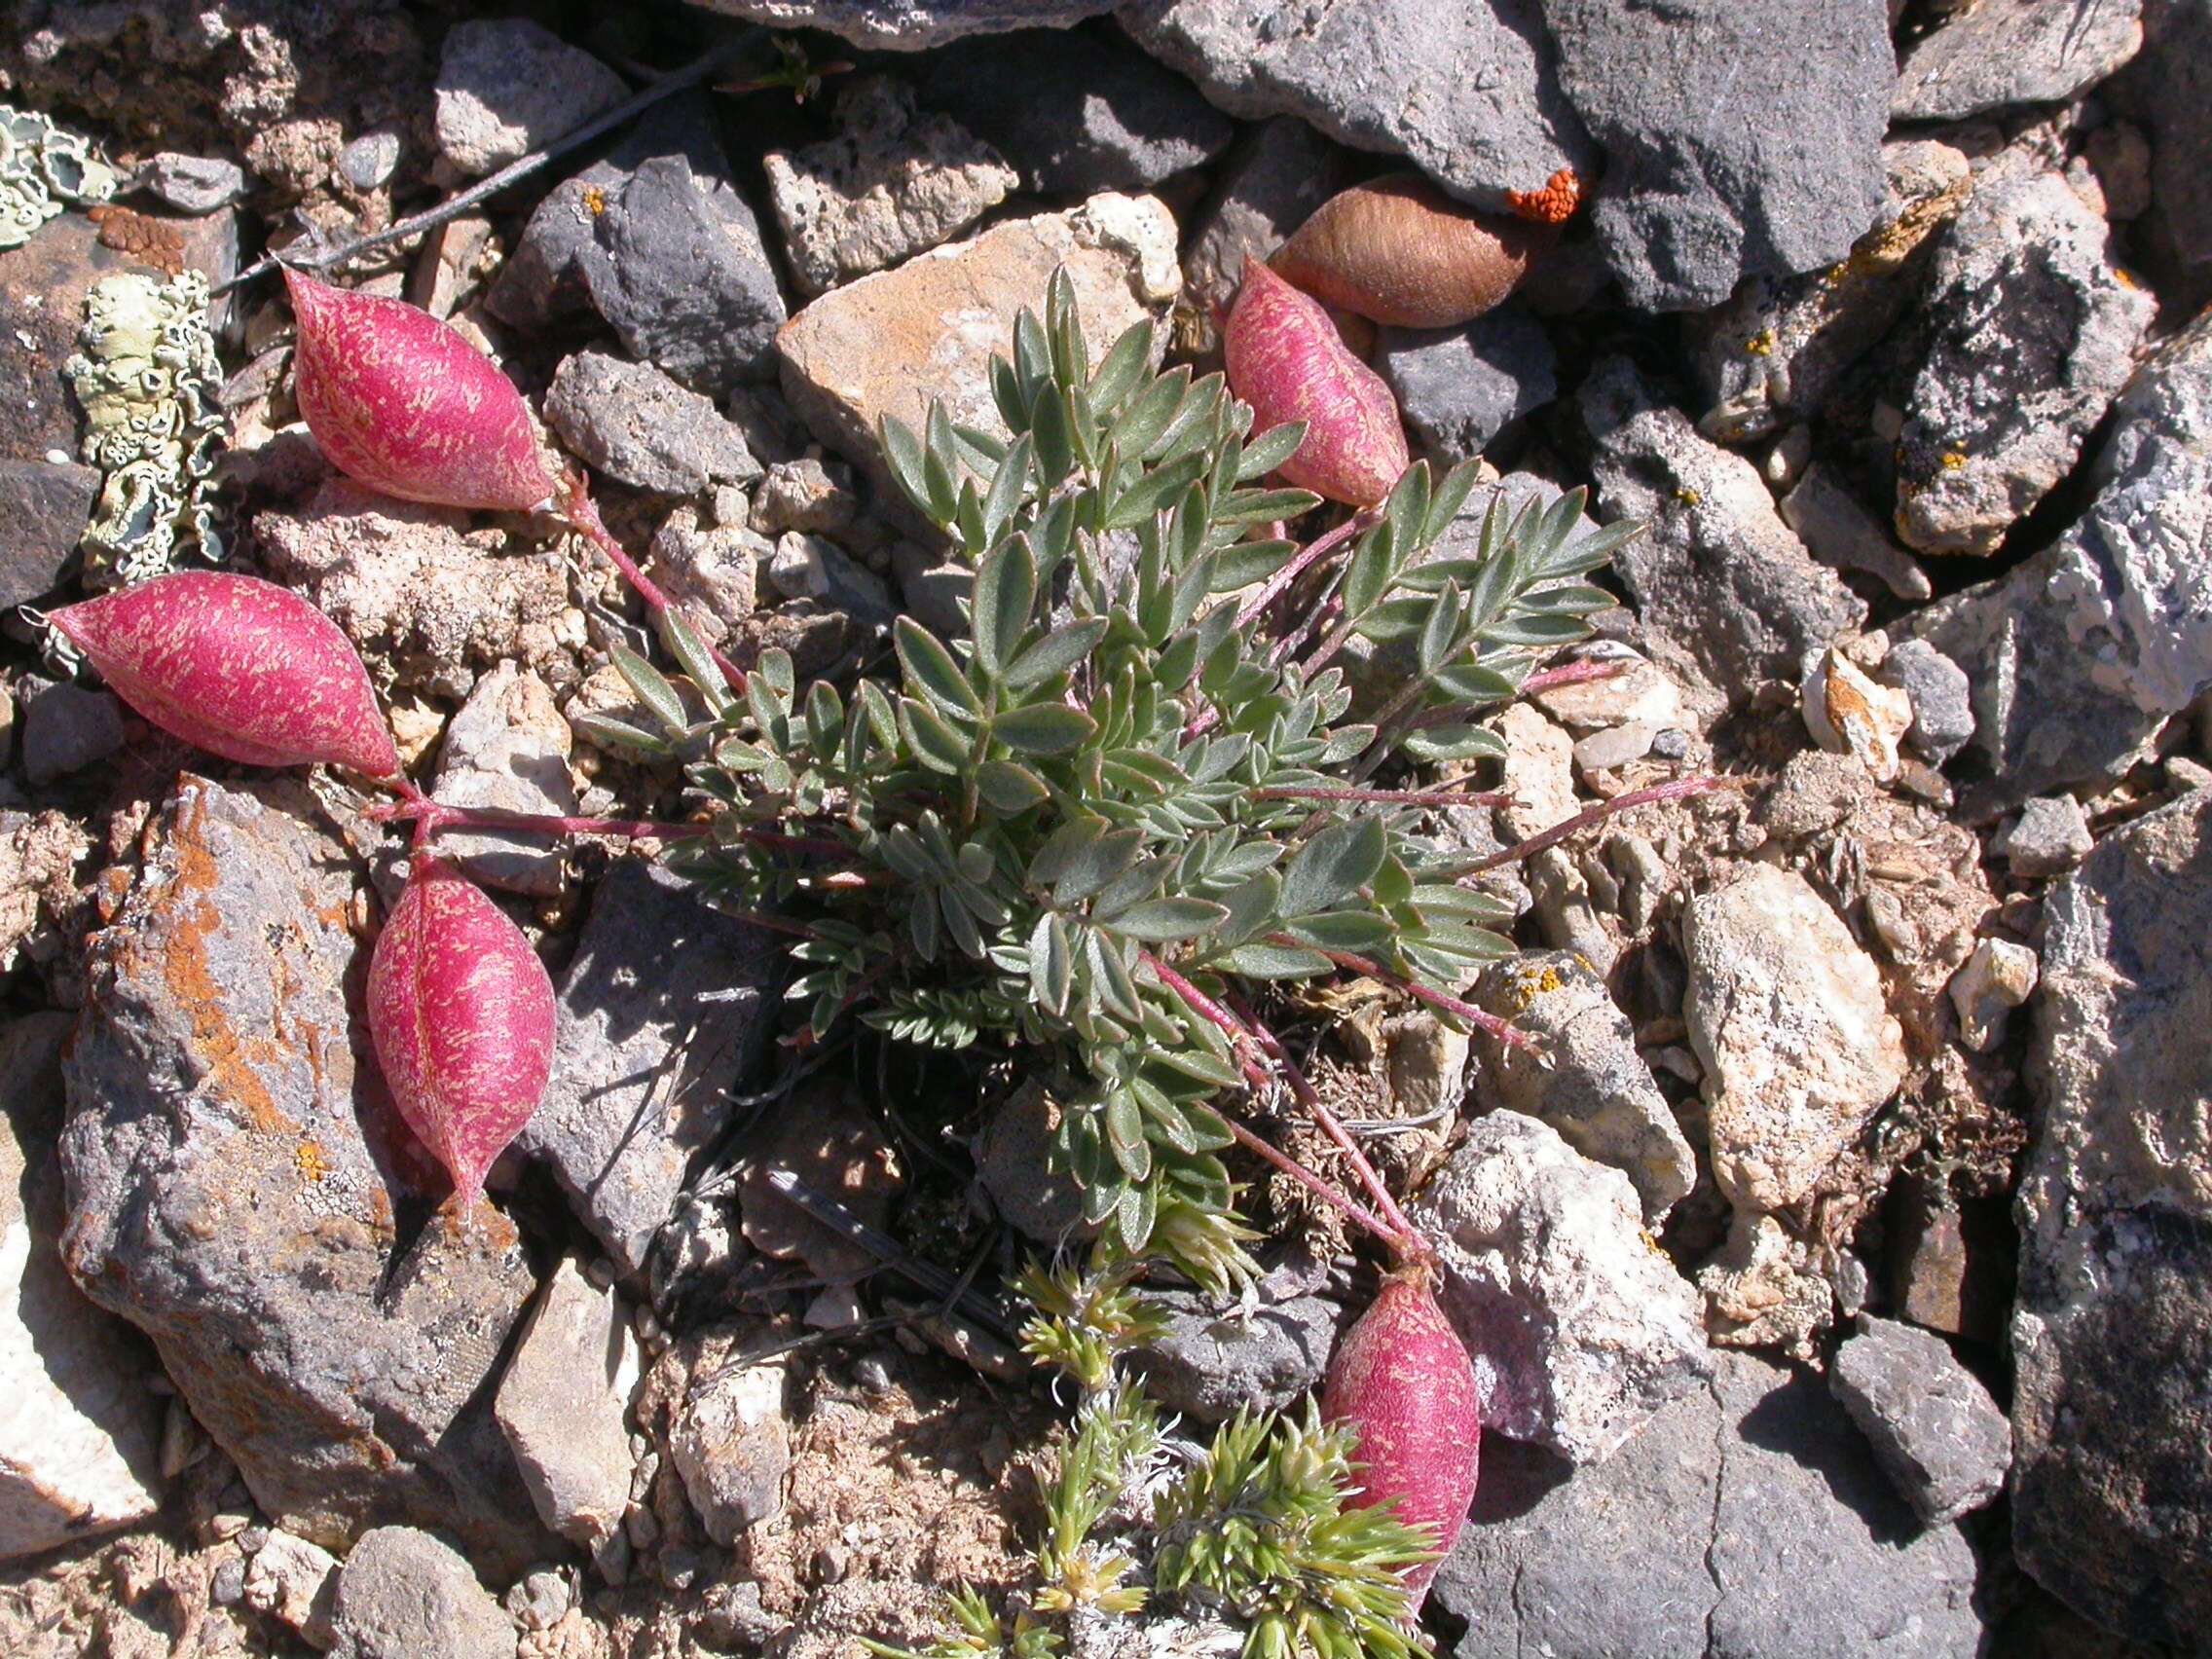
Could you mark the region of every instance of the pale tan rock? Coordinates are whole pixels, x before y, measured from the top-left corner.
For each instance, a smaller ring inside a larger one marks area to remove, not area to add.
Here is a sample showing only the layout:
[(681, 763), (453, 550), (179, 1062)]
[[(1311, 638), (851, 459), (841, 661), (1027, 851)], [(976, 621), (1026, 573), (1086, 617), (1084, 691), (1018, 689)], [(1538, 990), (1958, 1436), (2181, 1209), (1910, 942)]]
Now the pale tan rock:
[(1855, 756), (1878, 784), (1895, 782), (1899, 770), (1899, 745), (1915, 715), (1907, 691), (1876, 682), (1833, 646), (1820, 655), (1802, 686), (1802, 709), (1809, 733), (1826, 750)]

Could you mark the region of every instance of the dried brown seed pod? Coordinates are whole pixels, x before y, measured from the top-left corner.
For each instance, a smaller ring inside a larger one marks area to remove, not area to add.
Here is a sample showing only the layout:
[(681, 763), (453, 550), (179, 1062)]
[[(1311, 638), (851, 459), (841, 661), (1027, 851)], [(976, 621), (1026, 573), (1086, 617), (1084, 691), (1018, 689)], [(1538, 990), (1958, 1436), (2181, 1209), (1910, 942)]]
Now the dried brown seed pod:
[(1421, 175), (1407, 173), (1377, 178), (1341, 192), (1316, 210), (1272, 259), (1272, 268), (1293, 284), (1331, 305), (1389, 325), (1422, 328), (1456, 326), (1493, 308), (1510, 294), (1535, 257), (1557, 240), (1557, 224), (1479, 211), (1450, 198)]

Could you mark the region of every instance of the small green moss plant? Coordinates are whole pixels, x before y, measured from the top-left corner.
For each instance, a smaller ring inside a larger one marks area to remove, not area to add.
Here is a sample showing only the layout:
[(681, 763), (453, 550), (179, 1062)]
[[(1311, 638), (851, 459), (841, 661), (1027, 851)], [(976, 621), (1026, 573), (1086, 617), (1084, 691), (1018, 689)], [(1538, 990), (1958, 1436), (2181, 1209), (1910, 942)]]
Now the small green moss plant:
[(1179, 1438), (1120, 1357), (1159, 1330), (1157, 1319), (1129, 1285), (1135, 1266), (1108, 1245), (1088, 1272), (1031, 1270), (1019, 1285), (1038, 1310), (1024, 1332), (1026, 1351), (1064, 1372), (1080, 1399), (1053, 1468), (1039, 1483), (1044, 1521), (1033, 1550), (1034, 1574), (1003, 1617), (973, 1588), (947, 1596), (948, 1634), (919, 1653), (869, 1643), (874, 1652), (903, 1659), (968, 1659), (986, 1654), (1040, 1656), (1062, 1653), (1110, 1623), (1160, 1634), (1176, 1623), (1247, 1659), (1406, 1659), (1428, 1648), (1411, 1615), (1404, 1572), (1434, 1555), (1429, 1533), (1398, 1520), (1391, 1506), (1359, 1507), (1349, 1499), (1356, 1483), (1352, 1428), (1323, 1422), (1310, 1401), (1303, 1414), (1240, 1413), (1201, 1443)]

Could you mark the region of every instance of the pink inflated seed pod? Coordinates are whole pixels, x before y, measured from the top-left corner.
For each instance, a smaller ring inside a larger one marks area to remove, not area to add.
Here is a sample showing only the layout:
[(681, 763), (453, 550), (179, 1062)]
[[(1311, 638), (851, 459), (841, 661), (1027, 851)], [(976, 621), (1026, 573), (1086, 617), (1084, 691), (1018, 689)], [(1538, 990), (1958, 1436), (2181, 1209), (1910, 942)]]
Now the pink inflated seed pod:
[(1225, 369), (1231, 389), (1255, 410), (1254, 431), (1300, 421), (1309, 428), (1297, 452), (1277, 469), (1286, 482), (1361, 508), (1383, 500), (1411, 461), (1395, 400), (1383, 379), (1346, 350), (1323, 308), (1257, 260), (1247, 256), (1242, 285), (1224, 327)]
[(367, 1015), (374, 1051), (395, 1105), (412, 1131), (449, 1171), (464, 1210), (482, 1196), (484, 1176), (495, 1159), (535, 1113), (549, 1079), (555, 1029), (555, 998), (547, 973), (518, 927), (473, 884), (428, 854), (419, 853), (409, 881), (375, 946), (367, 981)]
[(546, 503), (558, 489), (520, 393), (493, 362), (449, 324), (402, 301), (350, 292), (289, 270), (284, 274), (298, 324), (295, 377), (298, 408), (324, 454), (337, 468), (373, 490), (409, 500), (464, 509), (528, 510)]
[(1355, 1428), (1362, 1491), (1356, 1501), (1371, 1506), (1395, 1497), (1399, 1519), (1432, 1529), (1440, 1555), (1405, 1574), (1415, 1612), (1461, 1529), (1476, 1490), (1480, 1444), (1480, 1393), (1466, 1349), (1435, 1300), (1424, 1266), (1387, 1277), (1374, 1303), (1343, 1337), (1331, 1361), (1322, 1395), (1322, 1415)]
[(256, 765), (337, 764), (379, 778), (396, 774), (400, 762), (360, 657), (341, 630), (313, 605), (285, 587), (256, 578), (215, 571), (168, 573), (48, 614), (55, 627), (77, 646), (130, 707), (158, 727), (225, 758)]

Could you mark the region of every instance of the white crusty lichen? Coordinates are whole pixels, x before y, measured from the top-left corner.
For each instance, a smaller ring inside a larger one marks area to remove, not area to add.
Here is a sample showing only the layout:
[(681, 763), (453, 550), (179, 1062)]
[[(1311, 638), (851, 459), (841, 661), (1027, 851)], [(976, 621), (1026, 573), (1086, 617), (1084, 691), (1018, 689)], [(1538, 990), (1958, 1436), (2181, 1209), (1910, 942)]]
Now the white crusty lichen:
[(192, 552), (212, 563), (222, 552), (212, 526), (212, 466), (227, 426), (219, 398), (223, 377), (207, 319), (208, 286), (203, 274), (189, 270), (169, 279), (127, 272), (104, 276), (87, 294), (80, 352), (64, 368), (86, 417), (80, 458), (107, 475), (82, 543), (85, 581), (94, 588), (123, 586), (174, 568), (180, 556)]
[(23, 243), (68, 203), (103, 202), (114, 196), (118, 181), (113, 170), (96, 153), (90, 139), (62, 129), (43, 115), (0, 104), (0, 250)]

